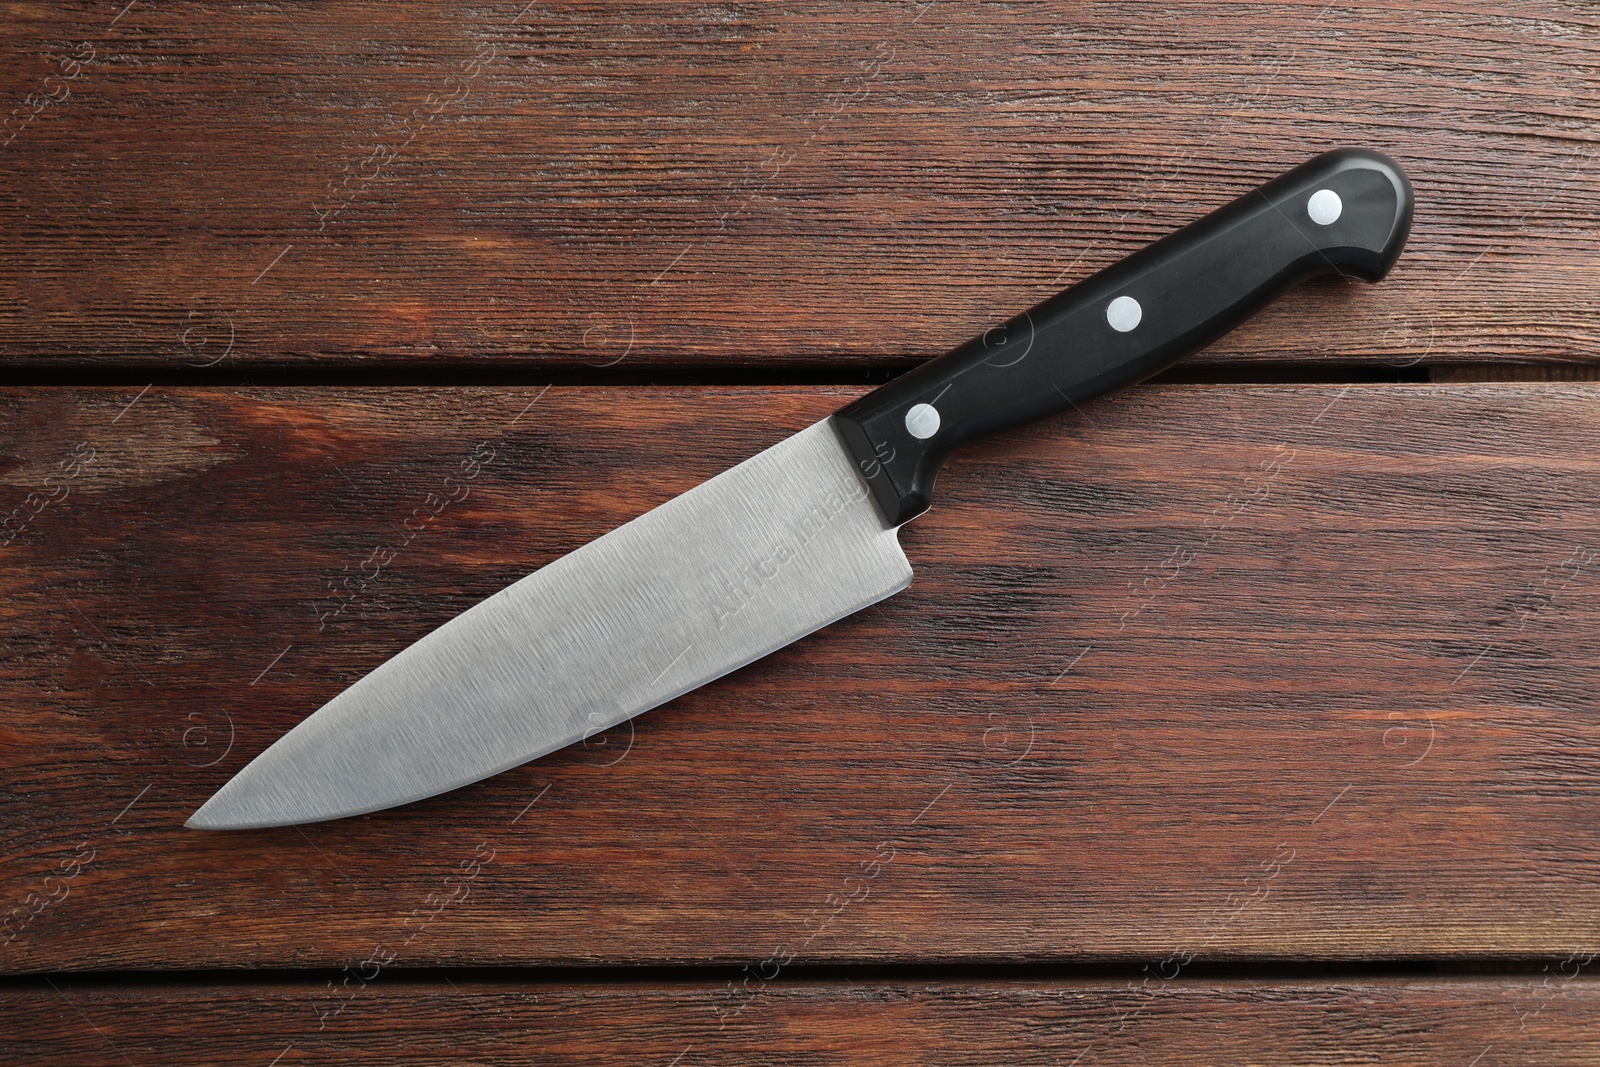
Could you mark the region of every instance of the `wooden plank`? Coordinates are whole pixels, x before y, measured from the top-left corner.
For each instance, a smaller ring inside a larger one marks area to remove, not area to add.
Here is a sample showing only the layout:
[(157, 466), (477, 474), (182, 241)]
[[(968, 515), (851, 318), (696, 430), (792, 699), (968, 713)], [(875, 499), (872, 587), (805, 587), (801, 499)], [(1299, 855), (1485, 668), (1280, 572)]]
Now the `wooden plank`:
[(902, 533), (918, 576), (909, 591), (609, 735), (461, 791), (399, 810), (301, 829), (206, 835), (180, 825), (207, 795), (303, 716), (414, 638), (516, 578), (828, 412), (856, 391), (839, 388), (16, 390), (0, 393), (8, 532), (0, 575), (0, 729), (0, 897), (6, 970), (354, 965), (377, 954), (408, 965), (1066, 959), (1556, 957), (1596, 948), (1600, 849), (1600, 654), (1593, 517), (1600, 504), (1600, 386), (1147, 387), (956, 455), (943, 475), (937, 507)]
[(1279, 1064), (1289, 1067), (1374, 1062), (1460, 1067), (1475, 1062), (1546, 1067), (1594, 1063), (1600, 1026), (1600, 989), (1593, 980), (1552, 971), (1506, 979), (1252, 983), (1171, 981), (1163, 983), (1012, 982), (985, 986), (953, 982), (771, 983), (740, 1002), (731, 990), (704, 984), (563, 985), (472, 981), (410, 983), (384, 975), (339, 1001), (313, 982), (267, 985), (246, 981), (209, 988), (76, 986), (67, 982), (0, 990), (0, 1003), (10, 1022), (0, 1041), (7, 1063), (20, 1067), (238, 1063), (286, 1065), (317, 1062), (393, 1065), (446, 1062), (572, 1064), (866, 1063), (883, 1064)]
[(1299, 2), (1038, 4), (901, 2), (710, 6), (678, 2), (463, 5), (333, 2), (312, 6), (78, 2), (5, 6), (0, 87), (10, 115), (0, 155), (0, 358), (12, 367), (92, 364), (238, 369), (281, 363), (550, 362), (581, 369), (676, 364), (905, 365), (938, 353), (1322, 149), (1351, 142), (1389, 150), (1414, 173), (1420, 204), (1412, 247), (1389, 286), (1319, 284), (1213, 348), (1207, 359), (1338, 359), (1409, 365), (1421, 360), (1591, 360), (1600, 346), (1592, 304), (1600, 191), (1591, 179), (1600, 49), (1593, 6), (1576, 0), (1530, 0), (1505, 5)]

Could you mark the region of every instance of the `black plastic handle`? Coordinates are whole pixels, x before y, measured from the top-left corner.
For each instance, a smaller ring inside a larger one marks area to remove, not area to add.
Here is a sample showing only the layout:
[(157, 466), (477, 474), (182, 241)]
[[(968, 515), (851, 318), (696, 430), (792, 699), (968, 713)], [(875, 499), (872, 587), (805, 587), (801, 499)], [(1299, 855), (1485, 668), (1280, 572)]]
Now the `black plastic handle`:
[(886, 520), (896, 526), (927, 510), (939, 465), (952, 447), (972, 437), (1020, 424), (1150, 376), (1222, 336), (1294, 283), (1311, 276), (1336, 272), (1378, 281), (1391, 269), (1408, 236), (1413, 208), (1410, 184), (1397, 163), (1377, 152), (1349, 148), (1326, 152), (958, 348), (903, 375), (836, 413), (832, 423), (865, 477)]

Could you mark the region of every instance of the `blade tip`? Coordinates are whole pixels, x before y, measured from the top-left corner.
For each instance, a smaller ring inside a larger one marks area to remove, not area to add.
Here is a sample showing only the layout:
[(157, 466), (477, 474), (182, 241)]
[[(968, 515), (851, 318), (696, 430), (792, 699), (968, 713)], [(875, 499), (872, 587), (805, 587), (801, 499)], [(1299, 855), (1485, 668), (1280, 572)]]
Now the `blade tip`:
[(207, 815), (207, 809), (212, 805), (209, 799), (189, 817), (184, 824), (184, 828), (196, 830), (212, 830), (227, 829), (228, 827), (215, 819), (214, 815)]
[(260, 825), (272, 825), (240, 819), (236, 809), (231, 819), (224, 810), (227, 805), (219, 802), (223, 791), (219, 791), (196, 810), (184, 824), (185, 828), (204, 831), (227, 831), (253, 828)]

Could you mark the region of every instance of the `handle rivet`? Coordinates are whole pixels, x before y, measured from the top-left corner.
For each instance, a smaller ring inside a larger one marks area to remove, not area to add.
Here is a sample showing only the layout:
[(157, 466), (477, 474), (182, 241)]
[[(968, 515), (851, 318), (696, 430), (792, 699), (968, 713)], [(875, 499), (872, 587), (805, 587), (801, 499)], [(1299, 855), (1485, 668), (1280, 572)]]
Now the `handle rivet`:
[(1142, 308), (1137, 300), (1129, 296), (1123, 295), (1112, 300), (1106, 308), (1106, 320), (1111, 327), (1118, 332), (1126, 333), (1136, 328), (1142, 320)]
[(920, 403), (911, 407), (905, 414), (905, 427), (912, 437), (921, 440), (928, 439), (938, 432), (941, 421), (940, 414), (934, 406), (926, 403)]
[(1314, 223), (1324, 226), (1329, 225), (1338, 220), (1342, 212), (1342, 200), (1336, 192), (1330, 189), (1321, 189), (1312, 194), (1307, 204), (1307, 211), (1310, 218)]

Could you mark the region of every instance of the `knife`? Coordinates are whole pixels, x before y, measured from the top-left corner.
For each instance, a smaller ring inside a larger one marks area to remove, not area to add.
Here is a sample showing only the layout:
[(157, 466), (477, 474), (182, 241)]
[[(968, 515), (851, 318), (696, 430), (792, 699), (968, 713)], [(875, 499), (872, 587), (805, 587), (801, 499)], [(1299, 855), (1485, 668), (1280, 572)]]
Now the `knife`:
[(527, 576), (421, 638), (328, 702), (249, 763), (187, 820), (196, 829), (244, 829), (321, 821), (381, 810), (458, 788), (567, 746), (680, 696), (905, 588), (913, 577), (896, 529), (928, 509), (939, 465), (953, 447), (1141, 380), (1218, 338), (1300, 279), (1331, 273), (1377, 281), (1390, 271), (1408, 236), (1413, 206), (1410, 184), (1398, 164), (1378, 152), (1346, 148), (1318, 156), (937, 359), (927, 362), (802, 431)]

